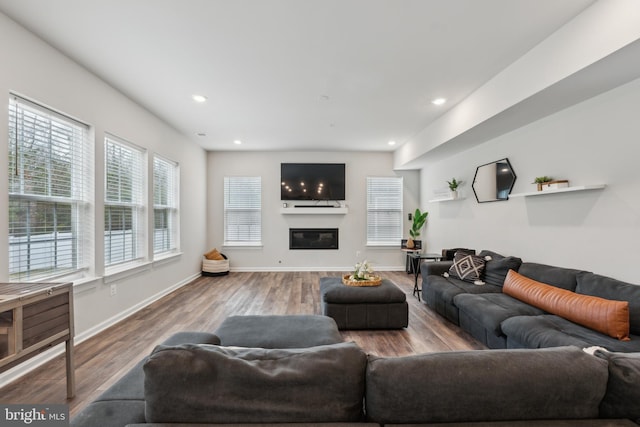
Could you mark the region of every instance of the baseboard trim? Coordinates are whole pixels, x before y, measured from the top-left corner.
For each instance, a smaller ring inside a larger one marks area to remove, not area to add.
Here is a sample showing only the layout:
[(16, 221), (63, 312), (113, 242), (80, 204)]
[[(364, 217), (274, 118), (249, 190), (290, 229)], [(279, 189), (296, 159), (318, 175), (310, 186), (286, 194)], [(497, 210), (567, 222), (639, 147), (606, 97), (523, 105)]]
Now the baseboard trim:
[(199, 272), (177, 283), (146, 299), (124, 311), (91, 328), (76, 336), (75, 341), (78, 344), (92, 337), (119, 322), (123, 320), (144, 308), (163, 297), (189, 283), (200, 276)]

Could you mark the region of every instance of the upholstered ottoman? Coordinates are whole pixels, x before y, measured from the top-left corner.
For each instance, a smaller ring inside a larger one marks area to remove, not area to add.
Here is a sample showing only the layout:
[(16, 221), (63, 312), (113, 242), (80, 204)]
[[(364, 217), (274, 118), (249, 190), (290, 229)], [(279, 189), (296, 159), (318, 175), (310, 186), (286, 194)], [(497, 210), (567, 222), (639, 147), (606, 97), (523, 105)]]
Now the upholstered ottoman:
[(406, 294), (390, 280), (383, 279), (380, 286), (370, 287), (354, 287), (343, 285), (341, 278), (333, 277), (322, 277), (320, 281), (320, 289), (322, 309), (323, 314), (334, 319), (340, 329), (400, 329), (408, 326), (408, 305), (406, 301)]
[(321, 315), (249, 315), (245, 316), (231, 316), (224, 320), (215, 333), (220, 339), (221, 345), (226, 346), (257, 347), (264, 348), (302, 348), (339, 343), (343, 341), (334, 320)]

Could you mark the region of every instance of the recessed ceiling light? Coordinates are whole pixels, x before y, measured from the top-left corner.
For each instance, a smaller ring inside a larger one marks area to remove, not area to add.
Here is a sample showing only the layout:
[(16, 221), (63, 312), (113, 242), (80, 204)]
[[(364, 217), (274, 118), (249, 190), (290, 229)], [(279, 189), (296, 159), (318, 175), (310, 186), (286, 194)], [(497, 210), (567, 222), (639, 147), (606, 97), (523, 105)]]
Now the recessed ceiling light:
[(233, 143), (237, 145), (241, 145), (242, 143), (242, 141), (238, 140), (234, 140)]
[(202, 103), (206, 102), (207, 98), (206, 96), (202, 95), (195, 94), (191, 96), (193, 97), (192, 98), (195, 102)]
[(394, 141), (390, 141), (389, 140), (388, 145), (393, 146), (397, 143)]
[(433, 100), (432, 99), (432, 104), (437, 105), (443, 105), (446, 101), (446, 99), (444, 98), (437, 98)]

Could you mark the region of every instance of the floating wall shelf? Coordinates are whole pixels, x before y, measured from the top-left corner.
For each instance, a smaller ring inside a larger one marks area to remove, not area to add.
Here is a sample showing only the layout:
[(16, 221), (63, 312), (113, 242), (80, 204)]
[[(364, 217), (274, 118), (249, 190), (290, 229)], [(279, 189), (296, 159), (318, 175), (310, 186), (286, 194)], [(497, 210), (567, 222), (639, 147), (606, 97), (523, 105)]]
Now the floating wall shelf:
[(280, 208), (280, 214), (303, 214), (308, 215), (319, 214), (323, 215), (330, 214), (339, 215), (343, 215), (348, 213), (348, 207), (288, 207), (284, 208)]
[(599, 184), (597, 185), (590, 185), (569, 187), (561, 188), (553, 190), (539, 191), (520, 193), (510, 194), (509, 198), (515, 197), (519, 197), (540, 196), (554, 194), (572, 192), (580, 191), (597, 190), (605, 188), (607, 186), (604, 184)]
[(457, 198), (449, 197), (442, 197), (444, 198), (440, 198), (428, 200), (428, 202), (442, 202), (453, 201), (462, 200), (466, 198), (464, 197), (455, 197)]

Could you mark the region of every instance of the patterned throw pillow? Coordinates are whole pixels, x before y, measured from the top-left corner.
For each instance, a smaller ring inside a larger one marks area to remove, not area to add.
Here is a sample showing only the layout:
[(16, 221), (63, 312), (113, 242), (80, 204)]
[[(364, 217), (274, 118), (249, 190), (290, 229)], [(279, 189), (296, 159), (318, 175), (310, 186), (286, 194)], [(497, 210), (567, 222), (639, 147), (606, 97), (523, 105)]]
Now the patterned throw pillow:
[(485, 261), (482, 257), (458, 251), (455, 255), (453, 263), (448, 272), (450, 277), (457, 278), (461, 280), (474, 283), (481, 280), (481, 277), (485, 267)]

